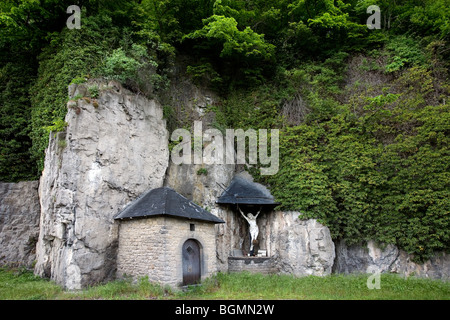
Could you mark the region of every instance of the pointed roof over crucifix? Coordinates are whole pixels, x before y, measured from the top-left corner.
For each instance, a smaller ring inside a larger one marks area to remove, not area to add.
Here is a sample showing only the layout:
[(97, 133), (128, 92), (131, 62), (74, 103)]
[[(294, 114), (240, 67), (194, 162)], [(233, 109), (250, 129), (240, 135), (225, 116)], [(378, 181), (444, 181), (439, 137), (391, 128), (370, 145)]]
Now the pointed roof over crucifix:
[(217, 200), (216, 203), (223, 204), (237, 204), (256, 205), (260, 205), (275, 206), (279, 204), (273, 197), (268, 189), (262, 185), (254, 182), (242, 175), (236, 175), (232, 180), (229, 186), (222, 194)]

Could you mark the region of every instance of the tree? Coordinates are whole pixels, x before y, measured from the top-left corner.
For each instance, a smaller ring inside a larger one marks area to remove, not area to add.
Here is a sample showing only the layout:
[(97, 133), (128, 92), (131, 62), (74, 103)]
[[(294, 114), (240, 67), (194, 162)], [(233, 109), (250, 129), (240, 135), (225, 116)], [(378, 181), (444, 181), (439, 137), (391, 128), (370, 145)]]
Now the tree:
[(261, 79), (263, 71), (263, 64), (269, 62), (274, 61), (275, 46), (264, 41), (263, 35), (258, 34), (248, 27), (241, 31), (237, 27), (237, 22), (234, 18), (218, 15), (214, 15), (209, 18), (204, 20), (204, 27), (189, 34), (182, 38), (185, 39), (198, 40), (197, 48), (201, 47), (213, 51), (219, 51), (217, 56), (212, 58), (222, 58), (224, 63), (230, 64), (228, 70), (234, 73), (233, 78), (240, 77), (245, 81), (257, 82)]

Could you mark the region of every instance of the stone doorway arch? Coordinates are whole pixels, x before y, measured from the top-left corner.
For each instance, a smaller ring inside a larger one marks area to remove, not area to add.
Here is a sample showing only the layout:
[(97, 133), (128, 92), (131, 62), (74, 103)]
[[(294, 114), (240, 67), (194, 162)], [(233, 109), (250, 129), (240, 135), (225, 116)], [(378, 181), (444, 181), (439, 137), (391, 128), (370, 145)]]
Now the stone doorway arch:
[(201, 277), (201, 264), (202, 266), (200, 245), (198, 241), (194, 239), (189, 239), (184, 242), (182, 249), (182, 259), (183, 281), (183, 285), (191, 285), (200, 283)]

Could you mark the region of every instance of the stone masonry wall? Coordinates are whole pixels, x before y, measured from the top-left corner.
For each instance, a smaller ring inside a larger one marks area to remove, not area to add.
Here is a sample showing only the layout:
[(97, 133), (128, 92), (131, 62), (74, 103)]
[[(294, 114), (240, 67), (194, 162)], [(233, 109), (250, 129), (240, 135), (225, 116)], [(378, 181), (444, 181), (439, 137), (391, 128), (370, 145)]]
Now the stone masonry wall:
[(121, 278), (125, 276), (141, 277), (148, 276), (150, 281), (158, 281), (164, 269), (164, 255), (165, 245), (162, 234), (159, 232), (164, 230), (164, 219), (160, 218), (154, 218), (150, 219), (141, 219), (125, 220), (120, 222), (119, 231), (119, 245), (117, 257), (117, 277)]
[(228, 272), (238, 272), (247, 271), (253, 273), (269, 274), (274, 273), (277, 271), (273, 264), (272, 259), (267, 257), (228, 257)]
[[(217, 271), (215, 228), (214, 224), (169, 217), (153, 217), (128, 220), (124, 220), (120, 222), (118, 255), (117, 260), (117, 277), (121, 278), (126, 274), (136, 279), (140, 277), (148, 276), (149, 280), (174, 287), (181, 285), (183, 277), (182, 270), (182, 246), (187, 239), (195, 239), (200, 243), (201, 253), (201, 279), (207, 278)], [(195, 231), (190, 231), (190, 223), (195, 224)]]

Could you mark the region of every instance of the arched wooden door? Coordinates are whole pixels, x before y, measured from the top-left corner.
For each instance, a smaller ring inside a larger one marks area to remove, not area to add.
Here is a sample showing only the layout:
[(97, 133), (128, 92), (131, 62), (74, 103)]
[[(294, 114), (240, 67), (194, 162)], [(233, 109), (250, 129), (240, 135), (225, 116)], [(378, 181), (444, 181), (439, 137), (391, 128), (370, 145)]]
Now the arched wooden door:
[(201, 265), (200, 256), (200, 247), (197, 241), (192, 239), (188, 239), (183, 245), (182, 250), (182, 258), (183, 280), (183, 285), (188, 285), (195, 284), (200, 282), (201, 275), (201, 271), (200, 269)]

